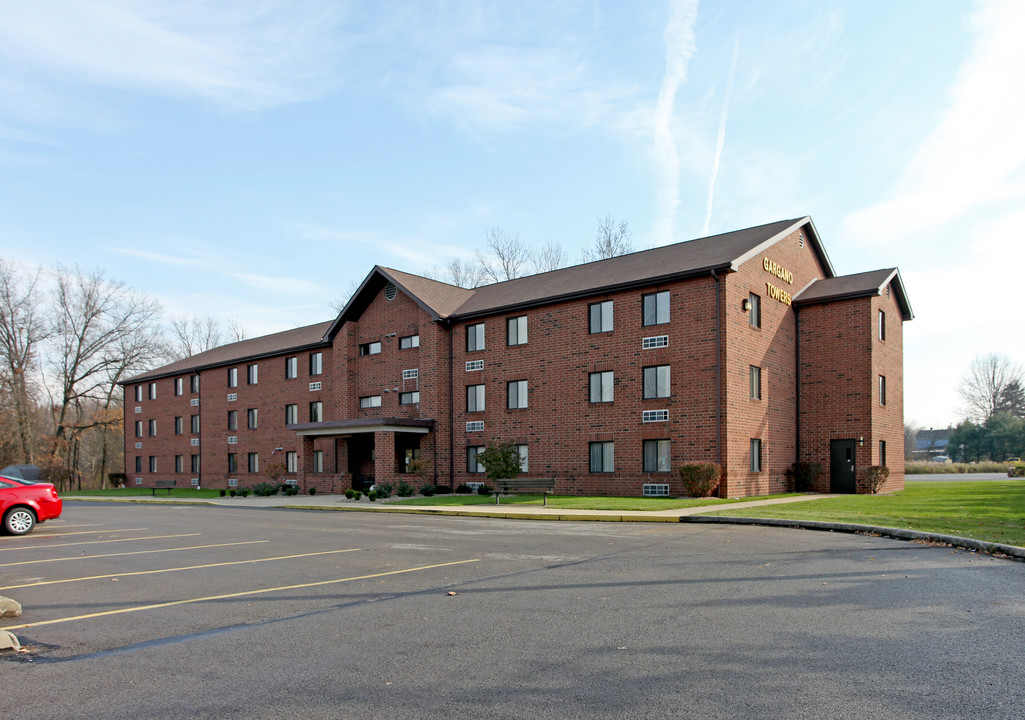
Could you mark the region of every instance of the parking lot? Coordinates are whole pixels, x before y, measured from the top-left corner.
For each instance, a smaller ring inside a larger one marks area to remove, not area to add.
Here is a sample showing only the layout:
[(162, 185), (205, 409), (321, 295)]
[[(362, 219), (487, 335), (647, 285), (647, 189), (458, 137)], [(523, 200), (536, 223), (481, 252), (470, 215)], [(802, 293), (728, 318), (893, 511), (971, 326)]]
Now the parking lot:
[(885, 539), (768, 528), (640, 523), (559, 522), (164, 505), (122, 505), (68, 501), (63, 518), (22, 537), (0, 537), (0, 593), (24, 604), (24, 616), (0, 622), (18, 636), (27, 652), (0, 655), (3, 718), (307, 717), (684, 717), (1019, 718), (1024, 704), (1025, 564)]

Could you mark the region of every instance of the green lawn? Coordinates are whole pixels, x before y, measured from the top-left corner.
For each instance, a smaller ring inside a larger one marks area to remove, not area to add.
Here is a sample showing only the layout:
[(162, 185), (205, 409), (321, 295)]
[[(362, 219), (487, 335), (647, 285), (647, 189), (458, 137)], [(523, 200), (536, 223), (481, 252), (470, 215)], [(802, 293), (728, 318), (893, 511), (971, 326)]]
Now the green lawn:
[[(548, 507), (572, 509), (623, 511), (652, 511), (720, 504), (729, 504), (739, 500), (711, 498), (648, 498), (614, 497), (589, 497), (548, 495)], [(496, 505), (494, 496), (485, 496), (456, 494), (430, 497), (418, 497), (392, 501), (388, 504), (410, 505), (445, 506)], [(541, 505), (543, 501), (543, 495), (502, 495), (500, 505), (522, 504)], [(764, 498), (791, 497), (795, 493), (766, 496)]]
[(905, 490), (891, 495), (853, 495), (784, 505), (756, 507), (732, 511), (712, 511), (709, 515), (732, 515), (745, 517), (794, 519), (863, 524), (941, 533), (1025, 547), (1025, 480), (999, 480), (967, 482), (922, 482), (908, 483)]

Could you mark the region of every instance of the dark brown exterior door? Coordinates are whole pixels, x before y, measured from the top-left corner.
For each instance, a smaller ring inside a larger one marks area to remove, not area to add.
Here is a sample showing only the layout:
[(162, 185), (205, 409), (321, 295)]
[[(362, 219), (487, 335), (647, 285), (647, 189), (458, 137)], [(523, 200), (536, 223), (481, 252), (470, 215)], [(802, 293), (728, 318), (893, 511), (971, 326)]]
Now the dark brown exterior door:
[(855, 456), (855, 440), (850, 439), (831, 440), (830, 447), (830, 493), (856, 493)]

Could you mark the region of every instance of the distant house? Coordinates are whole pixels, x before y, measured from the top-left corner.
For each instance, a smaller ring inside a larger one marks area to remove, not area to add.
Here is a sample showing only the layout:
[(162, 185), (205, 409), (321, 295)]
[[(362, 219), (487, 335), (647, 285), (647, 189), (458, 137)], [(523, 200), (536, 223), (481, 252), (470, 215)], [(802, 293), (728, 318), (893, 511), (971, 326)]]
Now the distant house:
[(952, 428), (932, 429), (919, 431), (916, 436), (913, 458), (919, 460), (927, 460), (938, 455), (949, 455), (948, 446)]

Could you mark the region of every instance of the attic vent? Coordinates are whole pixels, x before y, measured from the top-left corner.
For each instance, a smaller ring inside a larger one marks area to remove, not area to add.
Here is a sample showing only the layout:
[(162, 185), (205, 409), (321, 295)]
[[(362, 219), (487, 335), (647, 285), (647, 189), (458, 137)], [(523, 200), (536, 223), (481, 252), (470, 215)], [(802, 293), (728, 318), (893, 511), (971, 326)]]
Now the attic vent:
[(885, 289), (885, 294), (888, 299), (891, 295), (890, 287), (888, 284)]
[(803, 249), (805, 245), (805, 241), (803, 233), (799, 235), (799, 247)]
[(389, 282), (385, 287), (384, 291), (386, 299), (390, 301), (394, 299), (397, 293), (397, 289), (394, 283)]

